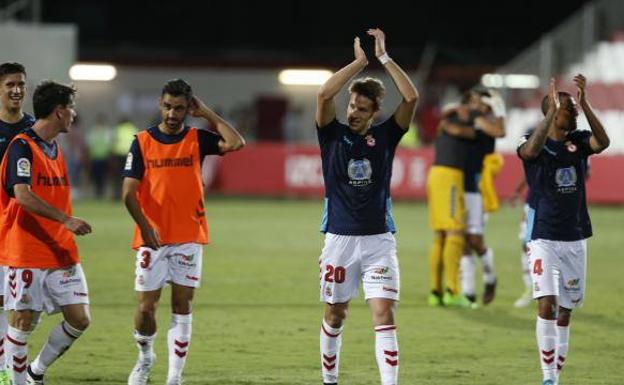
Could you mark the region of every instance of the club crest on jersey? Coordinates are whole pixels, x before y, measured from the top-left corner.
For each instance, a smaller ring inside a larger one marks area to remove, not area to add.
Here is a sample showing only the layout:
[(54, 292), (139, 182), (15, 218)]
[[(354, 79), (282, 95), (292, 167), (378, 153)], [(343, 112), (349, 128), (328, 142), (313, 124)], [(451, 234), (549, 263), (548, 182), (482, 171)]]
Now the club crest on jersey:
[(576, 191), (577, 175), (575, 167), (571, 166), (572, 167), (561, 168), (557, 169), (555, 173), (555, 181), (557, 185), (559, 193), (572, 193)]
[(366, 144), (370, 147), (374, 147), (376, 143), (376, 141), (372, 134), (369, 134), (365, 136)]
[(566, 147), (569, 152), (573, 152), (572, 153), (577, 151), (577, 146), (570, 141), (567, 141), (565, 144)]
[(348, 174), (350, 179), (349, 184), (355, 186), (365, 186), (371, 183), (372, 168), (369, 160), (365, 158), (361, 159), (350, 159), (348, 165)]
[(17, 162), (17, 176), (20, 177), (30, 177), (31, 175), (31, 164), (29, 159), (27, 158), (20, 158)]

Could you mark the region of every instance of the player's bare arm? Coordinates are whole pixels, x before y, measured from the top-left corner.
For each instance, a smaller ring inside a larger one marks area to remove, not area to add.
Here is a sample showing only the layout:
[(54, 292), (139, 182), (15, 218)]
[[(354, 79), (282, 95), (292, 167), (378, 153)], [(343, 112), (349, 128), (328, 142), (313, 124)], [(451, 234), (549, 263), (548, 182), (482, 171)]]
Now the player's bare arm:
[(31, 187), (27, 184), (17, 184), (13, 186), (15, 198), (20, 205), (29, 212), (63, 224), (68, 230), (77, 235), (85, 235), (92, 232), (91, 226), (85, 221), (79, 218), (68, 215), (62, 211), (50, 205), (32, 192)]
[(140, 182), (140, 180), (134, 178), (126, 177), (123, 182), (122, 191), (122, 199), (128, 211), (141, 231), (141, 235), (146, 246), (154, 250), (156, 250), (161, 247), (159, 234), (151, 225), (143, 213), (136, 195)]
[(347, 83), (352, 78), (358, 73), (364, 69), (368, 63), (365, 53), (361, 47), (359, 38), (355, 36), (353, 45), (354, 51), (354, 61), (341, 69), (334, 74), (322, 85), (317, 94), (317, 107), (315, 117), (316, 123), (319, 128), (328, 125), (336, 116), (336, 111), (334, 98)]
[(225, 153), (239, 150), (245, 145), (245, 141), (241, 134), (232, 126), (226, 121), (213, 111), (202, 101), (197, 96), (193, 96), (191, 100), (191, 111), (192, 116), (205, 119), (211, 123), (216, 129), (222, 138), (219, 142), (219, 148), (221, 153)]
[(489, 91), (491, 96), (485, 96), (481, 97), (481, 101), (485, 104), (489, 106), (492, 111), (493, 117), (478, 117), (475, 121), (476, 125), (478, 126), (488, 135), (495, 138), (500, 138), (506, 136), (505, 120), (506, 110), (504, 101), (500, 95), (500, 94), (495, 91)]
[(542, 150), (545, 144), (550, 128), (554, 123), (556, 114), (560, 108), (560, 103), (558, 93), (555, 84), (555, 80), (551, 78), (550, 83), (548, 109), (545, 118), (540, 122), (535, 130), (524, 144), (522, 144), (519, 151), (519, 155), (526, 160), (531, 160), (536, 158)]
[(586, 88), (586, 78), (581, 74), (577, 74), (573, 79), (573, 80), (577, 87), (577, 96), (581, 107), (587, 119), (592, 132), (589, 143), (591, 148), (594, 153), (599, 153), (605, 150), (610, 144), (610, 140), (601, 122), (593, 111), (587, 99), (585, 88)]
[(392, 79), (403, 99), (394, 113), (394, 117), (398, 125), (405, 130), (409, 128), (415, 112), (419, 96), (418, 92), (411, 80), (399, 65), (388, 57), (385, 45), (385, 34), (380, 28), (370, 29), (366, 32), (375, 39), (375, 54), (380, 60), (385, 69)]
[(472, 127), (468, 125), (465, 125), (457, 123), (452, 123), (447, 120), (443, 120), (440, 124), (438, 129), (444, 131), (448, 134), (452, 136), (468, 139), (474, 139), (476, 135), (476, 130)]

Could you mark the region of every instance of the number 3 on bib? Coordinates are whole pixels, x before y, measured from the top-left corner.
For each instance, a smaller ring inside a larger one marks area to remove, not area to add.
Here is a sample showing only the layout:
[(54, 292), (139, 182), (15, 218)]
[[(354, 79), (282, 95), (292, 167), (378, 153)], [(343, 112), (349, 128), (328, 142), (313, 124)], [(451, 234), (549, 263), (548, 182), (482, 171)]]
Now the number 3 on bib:
[(324, 278), (326, 282), (344, 283), (346, 276), (346, 269), (341, 266), (326, 265), (326, 272)]

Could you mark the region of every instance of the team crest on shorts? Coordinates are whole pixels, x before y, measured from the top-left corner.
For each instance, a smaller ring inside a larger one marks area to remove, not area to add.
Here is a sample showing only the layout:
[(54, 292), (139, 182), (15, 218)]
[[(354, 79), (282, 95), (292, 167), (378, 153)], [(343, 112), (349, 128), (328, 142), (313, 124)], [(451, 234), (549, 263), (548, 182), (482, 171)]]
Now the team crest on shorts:
[(326, 287), (325, 290), (325, 295), (329, 297), (331, 297), (333, 293), (331, 288), (330, 287)]
[(143, 275), (139, 275), (137, 278), (137, 284), (142, 285), (144, 285), (145, 282), (144, 277)]
[(72, 266), (64, 271), (63, 276), (65, 278), (69, 278), (75, 275), (76, 274), (76, 270), (75, 266)]
[(537, 292), (541, 291), (541, 289), (538, 283), (536, 281), (534, 284), (534, 290)]

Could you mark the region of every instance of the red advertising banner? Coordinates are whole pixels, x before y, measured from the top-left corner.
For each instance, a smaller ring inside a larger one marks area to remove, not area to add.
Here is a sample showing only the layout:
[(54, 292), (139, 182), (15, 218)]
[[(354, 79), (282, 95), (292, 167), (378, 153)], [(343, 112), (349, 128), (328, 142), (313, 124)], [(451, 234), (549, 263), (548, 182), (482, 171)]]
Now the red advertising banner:
[[(317, 146), (294, 146), (277, 143), (260, 143), (249, 145), (242, 151), (227, 155), (219, 164), (215, 182), (211, 190), (225, 194), (285, 197), (323, 197), (323, 179), (320, 152)], [(391, 185), (393, 199), (425, 199), (427, 173), (433, 159), (433, 148), (421, 149), (398, 149), (395, 157)], [(591, 176), (587, 183), (589, 200), (593, 203), (624, 203), (624, 178), (615, 178), (613, 171), (624, 169), (624, 156), (594, 156), (591, 160)], [(504, 199), (510, 196), (523, 174), (521, 162), (515, 154), (504, 154), (505, 165), (496, 179), (496, 184), (500, 197)]]

